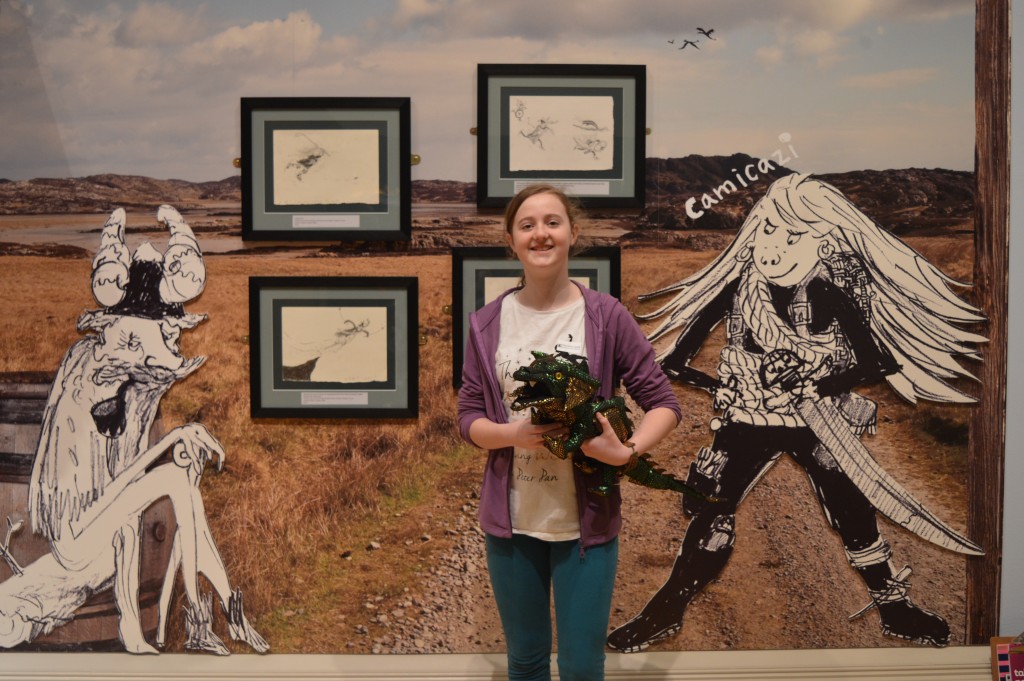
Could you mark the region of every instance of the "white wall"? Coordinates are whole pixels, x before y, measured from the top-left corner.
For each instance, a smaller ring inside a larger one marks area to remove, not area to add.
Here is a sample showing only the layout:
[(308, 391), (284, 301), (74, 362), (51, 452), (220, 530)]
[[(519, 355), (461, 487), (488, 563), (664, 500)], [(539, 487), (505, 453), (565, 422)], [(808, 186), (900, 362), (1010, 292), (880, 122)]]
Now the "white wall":
[[(1012, 78), (1011, 102), (1011, 192), (1009, 250), (1010, 271), (1009, 275), (1008, 366), (1003, 543), (999, 634), (1016, 635), (1024, 630), (1024, 533), (1024, 420), (1019, 417), (1024, 411), (1024, 352), (1019, 348), (1024, 341), (1024, 235), (1024, 116), (1024, 47), (1013, 51), (1011, 72), (1017, 78)], [(1024, 0), (1013, 0), (1011, 7), (1012, 16), (1011, 33), (1024, 42)]]

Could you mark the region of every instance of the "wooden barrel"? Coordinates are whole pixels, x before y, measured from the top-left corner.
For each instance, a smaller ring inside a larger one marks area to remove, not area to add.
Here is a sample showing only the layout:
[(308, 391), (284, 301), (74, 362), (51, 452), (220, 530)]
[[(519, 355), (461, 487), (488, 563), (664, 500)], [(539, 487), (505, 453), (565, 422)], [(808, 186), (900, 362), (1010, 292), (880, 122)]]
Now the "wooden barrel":
[[(48, 541), (32, 532), (28, 514), (28, 485), (41, 427), (42, 418), (53, 375), (34, 372), (0, 373), (0, 542), (7, 533), (7, 517), (14, 523), (23, 522), (22, 528), (10, 539), (10, 551), (22, 569), (50, 551)], [(118, 635), (119, 614), (114, 601), (112, 588), (106, 588), (94, 594), (76, 611), (74, 619), (29, 643), (17, 646), (12, 650), (37, 650), (98, 651), (123, 650)], [(148, 640), (152, 643), (156, 634), (159, 597), (170, 556), (173, 536), (176, 529), (172, 503), (164, 497), (144, 512), (140, 555), (141, 565), (139, 602), (142, 625)], [(165, 434), (159, 412), (150, 433), (150, 445)], [(14, 572), (0, 559), (0, 581), (8, 579)]]

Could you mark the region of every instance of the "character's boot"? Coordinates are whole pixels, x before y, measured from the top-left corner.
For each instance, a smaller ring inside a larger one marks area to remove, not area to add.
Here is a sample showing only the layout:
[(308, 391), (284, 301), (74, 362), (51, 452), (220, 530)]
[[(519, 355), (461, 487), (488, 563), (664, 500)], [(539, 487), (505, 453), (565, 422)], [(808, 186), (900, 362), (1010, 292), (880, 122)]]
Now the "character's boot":
[(186, 649), (226, 656), (231, 653), (221, 640), (212, 630), (212, 594), (208, 594), (199, 598), (199, 603), (186, 605), (185, 610)]
[(269, 652), (270, 646), (251, 626), (245, 617), (243, 610), (242, 591), (236, 588), (230, 595), (227, 612), (229, 632), (232, 640), (245, 642), (257, 653), (264, 653)]
[(885, 556), (884, 561), (865, 564), (857, 561), (853, 554), (849, 554), (851, 562), (860, 574), (868, 588), (872, 601), (860, 611), (850, 616), (851, 620), (864, 614), (873, 608), (878, 610), (883, 634), (919, 643), (942, 647), (948, 644), (950, 632), (948, 623), (940, 616), (914, 604), (908, 595), (911, 567), (907, 566), (894, 575), (888, 557), (891, 553), (887, 544), (880, 540), (882, 548), (880, 553)]
[[(623, 652), (637, 652), (656, 642), (674, 635), (681, 629), (685, 609), (694, 596), (719, 575), (729, 559), (735, 539), (735, 505), (725, 508), (685, 494), (682, 500), (684, 514), (691, 519), (669, 578), (651, 598), (638, 615), (609, 634), (606, 642), (610, 648)], [(721, 492), (720, 477), (727, 458), (724, 452), (702, 446), (695, 461), (690, 464), (687, 483), (707, 496), (716, 496)]]
[(668, 579), (635, 617), (609, 634), (606, 642), (610, 648), (624, 653), (637, 652), (646, 648), (653, 643), (674, 635), (681, 629), (685, 610), (691, 599), (720, 574), (732, 553), (733, 535), (733, 516), (718, 516), (712, 527), (710, 537), (717, 539), (718, 543), (701, 542), (695, 546), (689, 546), (685, 538)]

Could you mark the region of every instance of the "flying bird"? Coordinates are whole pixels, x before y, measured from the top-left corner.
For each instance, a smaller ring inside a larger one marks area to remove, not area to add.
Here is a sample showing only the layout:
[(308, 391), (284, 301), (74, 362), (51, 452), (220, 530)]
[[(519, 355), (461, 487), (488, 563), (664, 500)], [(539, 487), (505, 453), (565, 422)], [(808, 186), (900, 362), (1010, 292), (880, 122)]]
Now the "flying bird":
[(699, 33), (712, 40), (716, 40), (711, 35), (715, 29), (704, 29), (699, 27), (695, 29)]
[(688, 40), (684, 40), (683, 45), (679, 48), (677, 48), (681, 50), (684, 49), (688, 46), (691, 45), (695, 47), (697, 49), (699, 49), (699, 47), (695, 41)]

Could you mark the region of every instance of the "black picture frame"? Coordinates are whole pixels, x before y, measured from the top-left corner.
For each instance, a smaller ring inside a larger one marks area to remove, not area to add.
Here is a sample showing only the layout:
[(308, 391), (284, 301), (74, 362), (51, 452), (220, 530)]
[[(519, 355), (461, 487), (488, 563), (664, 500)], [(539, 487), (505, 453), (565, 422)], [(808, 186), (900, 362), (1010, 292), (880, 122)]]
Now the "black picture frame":
[[(522, 273), (521, 263), (511, 258), (507, 249), (500, 246), (452, 247), (453, 387), (461, 387), (461, 372), (469, 328), (469, 315), (495, 298), (502, 292), (517, 285)], [(617, 298), (621, 296), (621, 250), (615, 246), (596, 246), (585, 249), (570, 257), (569, 266), (570, 277), (579, 281), (589, 288), (609, 294)]]
[(418, 415), (418, 280), (414, 277), (249, 277), (250, 369), (251, 416), (256, 417), (300, 418), (412, 418)]
[(642, 65), (540, 64), (477, 64), (477, 203), (479, 208), (497, 208), (505, 205), (524, 185), (540, 182), (554, 184), (589, 208), (641, 209), (645, 204), (646, 110), (646, 67)]
[(244, 240), (316, 241), (411, 240), (411, 181), (410, 98), (341, 97), (279, 98), (241, 98), (242, 231)]

